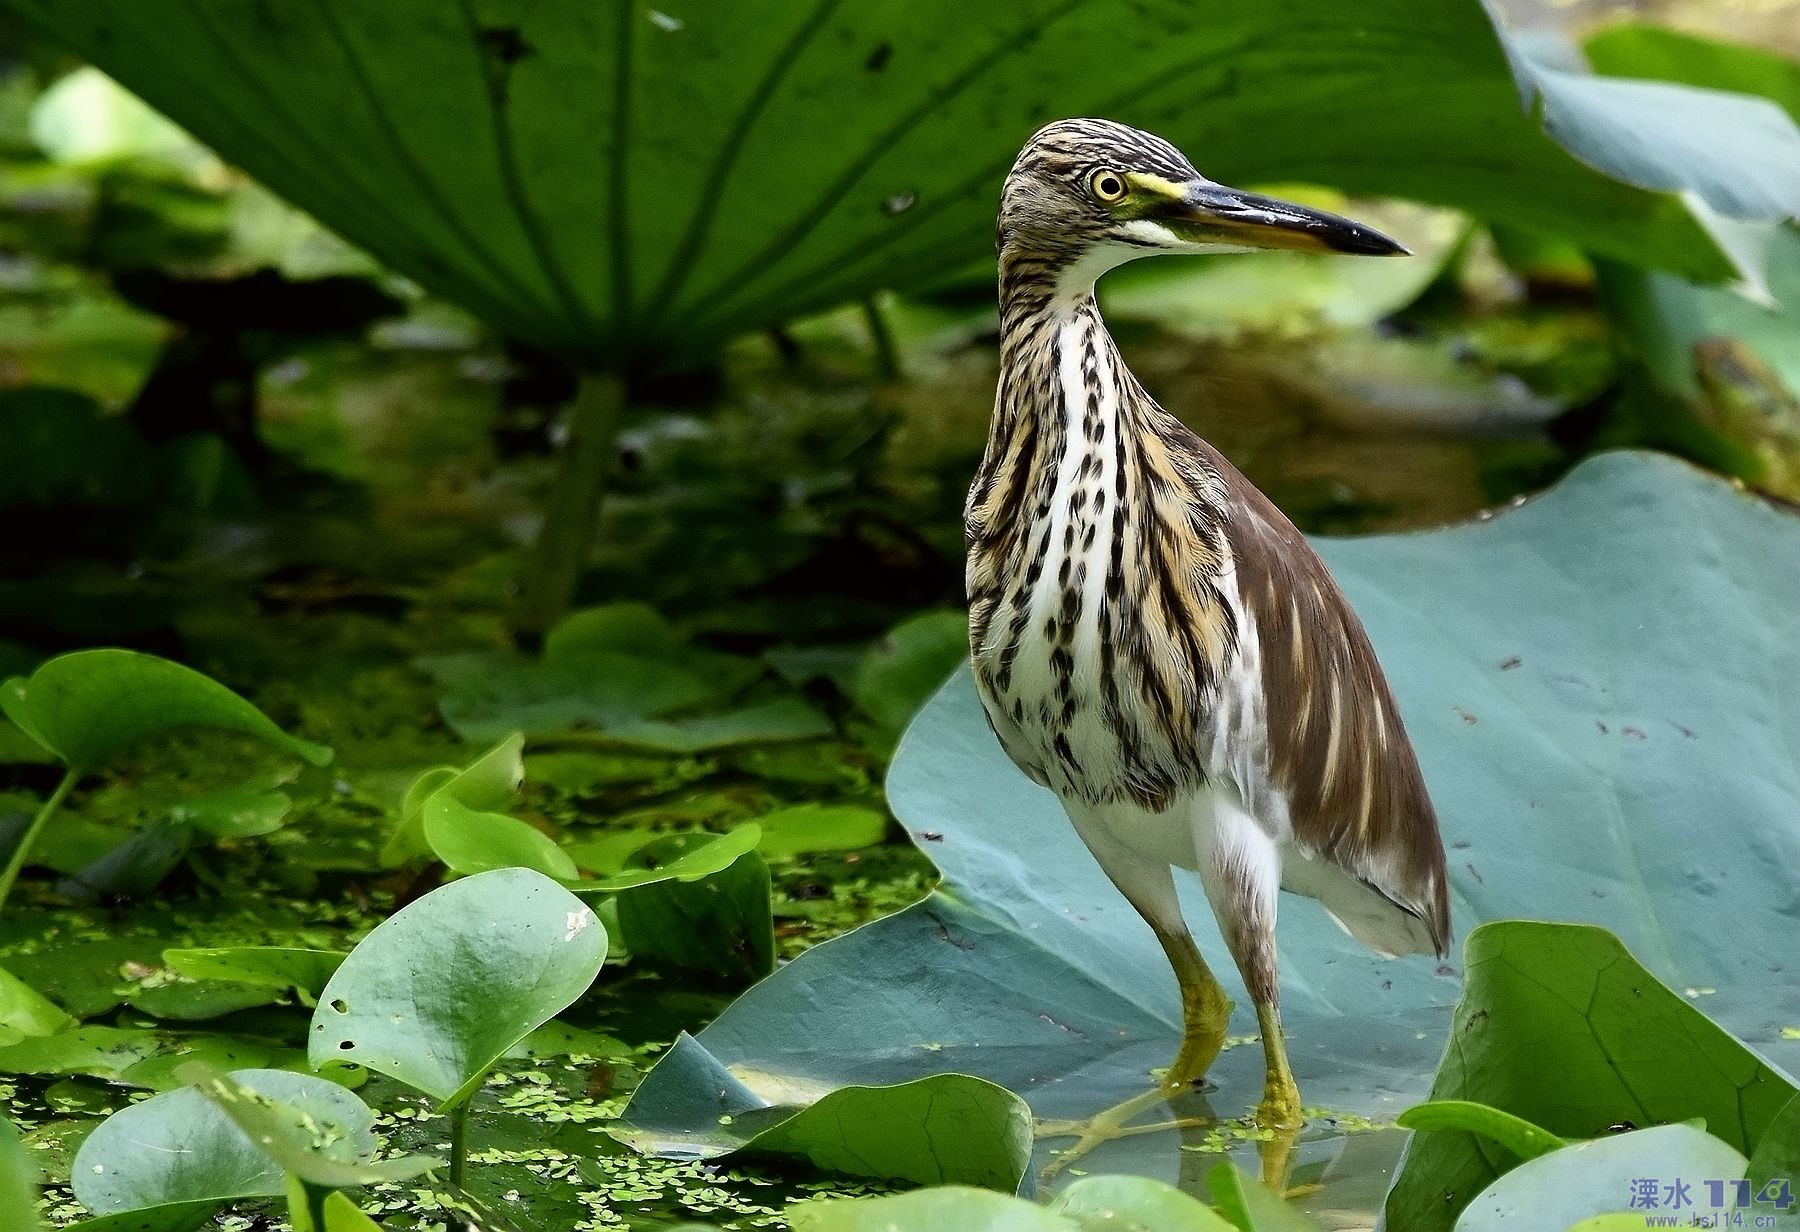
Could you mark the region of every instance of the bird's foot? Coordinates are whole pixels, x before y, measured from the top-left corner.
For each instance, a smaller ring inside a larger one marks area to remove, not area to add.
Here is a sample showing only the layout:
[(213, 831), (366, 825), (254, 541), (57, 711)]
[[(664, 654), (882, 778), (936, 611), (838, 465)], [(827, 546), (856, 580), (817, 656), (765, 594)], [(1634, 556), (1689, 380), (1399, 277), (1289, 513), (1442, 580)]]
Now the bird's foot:
[(1279, 1134), (1297, 1132), (1304, 1124), (1299, 1092), (1295, 1081), (1283, 1066), (1279, 1071), (1271, 1070), (1267, 1076), (1264, 1095), (1257, 1112), (1257, 1123), (1262, 1128), (1273, 1130)]
[[(1203, 1101), (1204, 1113), (1182, 1116), (1171, 1101), (1181, 1099), (1181, 1093), (1166, 1085), (1133, 1097), (1102, 1111), (1091, 1118), (1072, 1120), (1045, 1120), (1037, 1122), (1034, 1128), (1038, 1139), (1074, 1138), (1073, 1145), (1053, 1150), (1053, 1158), (1040, 1175), (1040, 1182), (1048, 1182), (1092, 1151), (1108, 1142), (1146, 1134), (1181, 1130), (1214, 1124), (1217, 1119)], [(1174, 1116), (1133, 1123), (1160, 1105), (1169, 1105)], [(1191, 1084), (1183, 1091), (1194, 1091)]]

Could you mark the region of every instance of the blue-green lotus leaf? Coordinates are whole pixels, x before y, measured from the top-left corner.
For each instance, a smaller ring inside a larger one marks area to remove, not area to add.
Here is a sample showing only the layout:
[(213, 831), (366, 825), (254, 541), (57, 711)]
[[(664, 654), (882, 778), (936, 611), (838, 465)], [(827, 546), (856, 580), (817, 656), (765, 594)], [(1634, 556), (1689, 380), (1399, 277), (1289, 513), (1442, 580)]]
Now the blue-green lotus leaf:
[[(1486, 919), (1580, 920), (1612, 930), (1651, 973), (1775, 1063), (1796, 1069), (1800, 1046), (1780, 1030), (1800, 1021), (1800, 988), (1793, 982), (1794, 870), (1800, 855), (1800, 517), (1659, 454), (1619, 453), (1593, 458), (1543, 496), (1484, 520), (1433, 532), (1324, 542), (1321, 547), (1367, 626), (1393, 683), (1443, 823), (1459, 937)], [(1103, 877), (1049, 794), (1026, 781), (992, 739), (967, 675), (958, 675), (913, 723), (888, 782), (890, 799), (905, 829), (942, 836), (921, 846), (944, 872), (944, 889), (916, 906), (810, 951), (746, 994), (696, 1038), (753, 1091), (823, 1090), (956, 1071), (988, 1078), (1026, 1096), (1039, 1118), (1080, 1118), (1144, 1089), (1173, 1053), (1180, 1020), (1174, 980), (1148, 929)], [(1354, 1113), (1386, 1123), (1427, 1094), (1462, 987), (1458, 961), (1380, 960), (1345, 936), (1311, 901), (1283, 896), (1279, 941), (1290, 1048), (1305, 1101), (1320, 1111), (1297, 1151), (1298, 1175), (1325, 1184), (1307, 1203), (1373, 1215), (1406, 1136), (1402, 1131), (1341, 1132)], [(1202, 1188), (1215, 1157), (1199, 1130), (1141, 1135), (1106, 1145), (1081, 1164), (1090, 1171), (1138, 1172)], [(1227, 1048), (1205, 1102), (1223, 1118), (1250, 1110), (1262, 1091), (1259, 1048)], [(1216, 971), (1233, 971), (1195, 878), (1182, 876), (1183, 904)], [(652, 1072), (631, 1109), (682, 1106), (660, 1088), (678, 1074)], [(1038, 1134), (1040, 1166), (1070, 1143)], [(1241, 993), (1234, 1031), (1255, 1030)]]

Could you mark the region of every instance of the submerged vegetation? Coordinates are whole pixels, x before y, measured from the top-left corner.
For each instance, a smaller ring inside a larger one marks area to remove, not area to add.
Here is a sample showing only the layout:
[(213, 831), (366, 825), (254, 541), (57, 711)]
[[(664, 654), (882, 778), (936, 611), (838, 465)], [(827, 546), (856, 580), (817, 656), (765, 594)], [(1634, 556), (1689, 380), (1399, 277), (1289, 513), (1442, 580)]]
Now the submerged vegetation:
[[(1800, 81), (1795, 55), (1629, 23), (1560, 47), (1497, 30), (1478, 4), (1301, 4), (1305, 14), (1093, 3), (885, 11), (843, 4), (376, 7), (0, 2), (0, 505), (12, 525), (0, 569), (0, 1230), (446, 1228), (1095, 1229), (1422, 1229), (1644, 1227), (1632, 1180), (1708, 1181), (1748, 1213), (1800, 1227), (1800, 998), (1791, 981), (1800, 839), (1800, 516)], [(1312, 534), (1369, 533), (1324, 548), (1382, 652), (1444, 820), (1465, 953), (1444, 965), (1371, 959), (1306, 904), (1282, 908), (1295, 1064), (1312, 1108), (1297, 1142), (1254, 1127), (1255, 1048), (1228, 1048), (1212, 1089), (1089, 1132), (1168, 1059), (1179, 1019), (1162, 958), (1058, 817), (994, 748), (965, 679), (960, 508), (993, 400), (992, 195), (1035, 120), (1092, 110), (1160, 125), (1220, 179), (1263, 182), (1379, 222), (1417, 255), (1383, 264), (1284, 255), (1123, 270), (1101, 288), (1130, 364)]]

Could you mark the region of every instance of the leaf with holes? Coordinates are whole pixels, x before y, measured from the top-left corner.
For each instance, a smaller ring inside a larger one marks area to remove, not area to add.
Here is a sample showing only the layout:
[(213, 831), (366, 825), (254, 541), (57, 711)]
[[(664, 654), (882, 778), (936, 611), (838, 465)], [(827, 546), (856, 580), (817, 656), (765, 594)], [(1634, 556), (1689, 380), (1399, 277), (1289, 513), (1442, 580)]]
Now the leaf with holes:
[(504, 869), (479, 874), (445, 885), (410, 904), (377, 927), (351, 953), (325, 987), (313, 1018), (308, 1052), (315, 1067), (333, 1060), (353, 1061), (424, 1092), (448, 1108), (467, 1100), (501, 1055), (585, 993), (600, 969), (608, 946), (605, 930), (588, 907), (552, 880), (526, 869)]

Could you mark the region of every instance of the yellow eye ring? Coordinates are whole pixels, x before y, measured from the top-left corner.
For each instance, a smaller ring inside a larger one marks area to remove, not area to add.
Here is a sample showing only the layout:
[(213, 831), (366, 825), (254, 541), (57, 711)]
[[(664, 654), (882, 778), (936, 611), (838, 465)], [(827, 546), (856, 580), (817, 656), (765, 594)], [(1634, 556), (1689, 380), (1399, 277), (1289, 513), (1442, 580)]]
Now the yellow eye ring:
[(1129, 187), (1121, 173), (1108, 169), (1099, 169), (1092, 174), (1089, 181), (1089, 188), (1096, 199), (1105, 204), (1116, 204), (1124, 200), (1129, 194)]

